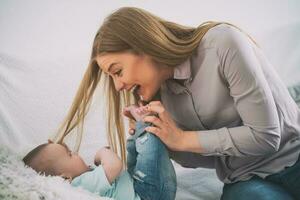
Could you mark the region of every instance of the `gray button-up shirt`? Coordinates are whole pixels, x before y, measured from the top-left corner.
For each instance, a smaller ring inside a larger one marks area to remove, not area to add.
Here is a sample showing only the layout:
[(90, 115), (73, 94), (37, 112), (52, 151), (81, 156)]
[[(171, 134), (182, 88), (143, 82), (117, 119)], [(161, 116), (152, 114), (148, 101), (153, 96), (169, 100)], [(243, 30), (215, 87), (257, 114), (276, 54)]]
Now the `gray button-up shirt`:
[(220, 181), (227, 183), (250, 179), (254, 174), (263, 177), (281, 171), (286, 167), (292, 165), (297, 161), (300, 151), (300, 110), (289, 94), (287, 89), (259, 48), (246, 34), (231, 26), (223, 24), (210, 29), (205, 35), (193, 55), (183, 63), (175, 68), (173, 79), (166, 80), (160, 90), (161, 101), (181, 129), (198, 132), (199, 145), (204, 149), (204, 153), (170, 152), (171, 157), (184, 167), (200, 167), (215, 168)]

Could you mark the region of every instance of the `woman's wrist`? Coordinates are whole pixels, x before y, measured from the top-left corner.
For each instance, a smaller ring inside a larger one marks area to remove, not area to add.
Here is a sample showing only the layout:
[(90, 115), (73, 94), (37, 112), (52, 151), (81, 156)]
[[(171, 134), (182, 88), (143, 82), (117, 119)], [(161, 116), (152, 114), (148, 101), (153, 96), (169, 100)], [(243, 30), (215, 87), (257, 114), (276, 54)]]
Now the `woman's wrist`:
[(180, 151), (192, 152), (196, 153), (200, 153), (202, 152), (202, 148), (199, 141), (199, 136), (197, 132), (193, 131), (183, 131), (181, 143), (180, 147)]

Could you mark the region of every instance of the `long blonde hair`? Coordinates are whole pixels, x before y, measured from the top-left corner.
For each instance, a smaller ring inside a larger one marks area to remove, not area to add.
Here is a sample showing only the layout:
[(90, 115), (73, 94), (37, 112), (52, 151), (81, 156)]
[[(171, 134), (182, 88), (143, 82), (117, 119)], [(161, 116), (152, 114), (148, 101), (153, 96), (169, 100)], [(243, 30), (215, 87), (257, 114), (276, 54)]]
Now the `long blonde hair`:
[(88, 111), (93, 94), (99, 82), (104, 78), (105, 91), (107, 99), (107, 118), (108, 141), (113, 150), (119, 154), (124, 162), (126, 162), (125, 131), (122, 113), (122, 108), (130, 104), (137, 102), (137, 98), (127, 91), (118, 92), (115, 88), (111, 77), (106, 75), (102, 76), (102, 72), (95, 59), (97, 55), (104, 53), (130, 51), (140, 54), (140, 53), (150, 55), (155, 62), (169, 66), (174, 67), (180, 64), (190, 57), (197, 47), (202, 38), (209, 29), (221, 23), (222, 22), (205, 22), (196, 28), (180, 25), (176, 23), (164, 20), (142, 9), (133, 7), (124, 7), (117, 10), (108, 16), (96, 34), (94, 39), (90, 61), (70, 109), (64, 121), (60, 127), (53, 141), (57, 143), (62, 143), (65, 137), (77, 126), (77, 139), (75, 151), (79, 150), (83, 130), (84, 119)]

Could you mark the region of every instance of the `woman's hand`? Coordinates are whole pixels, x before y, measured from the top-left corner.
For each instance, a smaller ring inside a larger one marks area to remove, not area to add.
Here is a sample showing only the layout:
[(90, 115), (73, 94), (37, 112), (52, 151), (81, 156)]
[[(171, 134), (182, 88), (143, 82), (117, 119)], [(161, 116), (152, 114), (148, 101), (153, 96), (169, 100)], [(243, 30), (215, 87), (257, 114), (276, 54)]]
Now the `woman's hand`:
[(147, 116), (143, 118), (143, 121), (148, 122), (149, 122), (155, 125), (156, 126), (149, 126), (144, 130), (148, 131), (152, 133), (161, 139), (163, 143), (167, 145), (169, 149), (176, 151), (182, 151), (185, 149), (184, 144), (185, 135), (183, 130), (179, 129), (169, 114), (165, 109), (163, 106), (160, 101), (153, 101), (151, 102), (145, 106), (148, 111), (152, 112), (157, 114), (159, 116)]
[(135, 133), (135, 122), (136, 122), (134, 118), (130, 112), (130, 111), (125, 108), (123, 111), (123, 115), (129, 118), (129, 134), (132, 135)]
[[(129, 106), (124, 108), (123, 111), (123, 115), (129, 118), (129, 134), (132, 135), (135, 133), (135, 126), (136, 120), (130, 111), (130, 106), (137, 106), (135, 105), (131, 105)], [(141, 101), (139, 102), (138, 103), (140, 107), (144, 105), (143, 104)]]

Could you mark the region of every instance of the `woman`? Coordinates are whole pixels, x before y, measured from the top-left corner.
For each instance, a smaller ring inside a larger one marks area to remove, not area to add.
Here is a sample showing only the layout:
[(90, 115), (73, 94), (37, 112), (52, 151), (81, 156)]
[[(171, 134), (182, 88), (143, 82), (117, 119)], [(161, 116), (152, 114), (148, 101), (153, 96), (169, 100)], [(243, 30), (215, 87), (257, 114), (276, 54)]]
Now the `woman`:
[[(125, 161), (124, 128), (121, 112), (122, 107), (142, 100), (147, 103), (146, 108), (158, 115), (145, 117), (143, 121), (153, 123), (147, 130), (159, 137), (169, 148), (171, 157), (177, 162), (186, 167), (200, 167), (215, 168), (219, 179), (225, 183), (223, 190), (222, 199), (300, 199), (300, 163), (298, 159), (300, 151), (300, 112), (281, 80), (253, 40), (239, 29), (231, 24), (212, 22), (205, 23), (196, 28), (188, 27), (164, 20), (142, 9), (126, 7), (113, 12), (103, 23), (95, 37), (90, 62), (70, 111), (56, 138), (56, 142), (62, 142), (65, 136), (77, 126), (82, 126), (91, 98), (102, 76), (107, 86), (108, 119), (109, 141), (114, 150), (120, 152)], [(128, 113), (122, 112), (129, 117)]]

